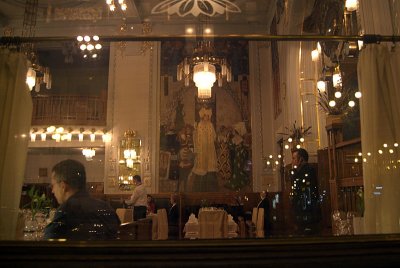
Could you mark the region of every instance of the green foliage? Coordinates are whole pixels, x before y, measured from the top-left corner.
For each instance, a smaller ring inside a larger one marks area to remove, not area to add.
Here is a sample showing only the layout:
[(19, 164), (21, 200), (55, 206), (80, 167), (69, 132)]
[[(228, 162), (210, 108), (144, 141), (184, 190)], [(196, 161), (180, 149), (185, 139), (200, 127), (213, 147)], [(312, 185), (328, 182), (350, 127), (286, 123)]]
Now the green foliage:
[(293, 125), (291, 128), (285, 127), (286, 132), (282, 133), (277, 133), (279, 134), (288, 136), (289, 139), (290, 137), (293, 141), (298, 142), (301, 138), (305, 138), (307, 136), (311, 134), (311, 126), (306, 128), (303, 128), (303, 126), (297, 126), (296, 123), (298, 122), (294, 121)]
[(34, 218), (36, 214), (37, 213), (41, 211), (45, 211), (51, 208), (52, 204), (52, 199), (47, 197), (44, 193), (40, 194), (40, 191), (34, 186), (32, 186), (28, 191), (27, 193), (29, 198), (30, 198), (30, 202), (23, 207), (26, 208), (30, 208), (32, 213), (32, 218)]

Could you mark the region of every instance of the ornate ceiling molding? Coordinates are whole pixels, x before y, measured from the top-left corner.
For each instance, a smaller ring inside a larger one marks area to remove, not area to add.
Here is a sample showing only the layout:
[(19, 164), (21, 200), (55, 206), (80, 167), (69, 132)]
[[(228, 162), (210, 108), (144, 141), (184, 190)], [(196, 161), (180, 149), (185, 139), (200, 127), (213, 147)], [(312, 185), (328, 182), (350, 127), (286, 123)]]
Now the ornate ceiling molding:
[(196, 17), (202, 14), (211, 17), (216, 14), (233, 13), (241, 13), (241, 9), (235, 4), (227, 0), (164, 0), (153, 8), (151, 12), (153, 14), (168, 13), (168, 15), (176, 14), (181, 17), (184, 17), (191, 14)]

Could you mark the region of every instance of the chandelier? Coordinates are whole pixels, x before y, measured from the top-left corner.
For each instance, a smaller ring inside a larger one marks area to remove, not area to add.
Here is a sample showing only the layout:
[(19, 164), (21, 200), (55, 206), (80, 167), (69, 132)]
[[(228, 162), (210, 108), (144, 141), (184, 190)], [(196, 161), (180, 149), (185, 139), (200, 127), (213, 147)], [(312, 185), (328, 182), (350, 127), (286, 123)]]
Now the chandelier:
[(224, 77), (229, 83), (231, 80), (231, 69), (225, 55), (219, 55), (215, 53), (213, 45), (211, 41), (203, 41), (198, 42), (196, 47), (192, 55), (184, 58), (182, 62), (177, 65), (177, 80), (180, 81), (184, 79), (185, 86), (188, 87), (190, 83), (190, 78), (192, 78), (198, 90), (198, 99), (207, 99), (211, 98), (211, 89), (216, 81), (221, 88)]
[(140, 165), (140, 155), (141, 141), (140, 139), (136, 137), (136, 133), (132, 130), (129, 130), (124, 133), (124, 138), (121, 140), (120, 145), (120, 152), (119, 163), (121, 164), (125, 164), (127, 168), (131, 169), (135, 169), (136, 167), (134, 166)]
[[(111, 12), (115, 11), (116, 7), (114, 0), (106, 0), (106, 4), (107, 4)], [(127, 9), (127, 5), (125, 1), (126, 0), (118, 0), (118, 4), (119, 4), (122, 11), (126, 11)]]

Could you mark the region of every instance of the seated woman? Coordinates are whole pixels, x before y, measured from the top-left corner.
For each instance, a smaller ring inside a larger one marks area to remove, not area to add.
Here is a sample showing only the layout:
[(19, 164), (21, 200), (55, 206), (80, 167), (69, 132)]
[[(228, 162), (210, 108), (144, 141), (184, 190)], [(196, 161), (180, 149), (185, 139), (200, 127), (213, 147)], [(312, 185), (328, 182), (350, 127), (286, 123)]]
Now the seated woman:
[(151, 214), (155, 214), (156, 212), (156, 207), (155, 202), (152, 196), (151, 195), (147, 195), (147, 215)]

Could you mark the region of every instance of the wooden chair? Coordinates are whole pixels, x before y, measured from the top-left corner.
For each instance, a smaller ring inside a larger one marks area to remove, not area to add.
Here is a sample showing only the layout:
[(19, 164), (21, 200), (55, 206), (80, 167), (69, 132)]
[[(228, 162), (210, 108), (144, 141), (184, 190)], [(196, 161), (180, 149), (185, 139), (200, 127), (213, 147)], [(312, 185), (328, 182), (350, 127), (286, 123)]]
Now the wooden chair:
[(121, 224), (119, 228), (118, 235), (118, 239), (121, 240), (152, 240), (152, 220), (148, 218), (144, 218), (134, 222), (130, 222)]

